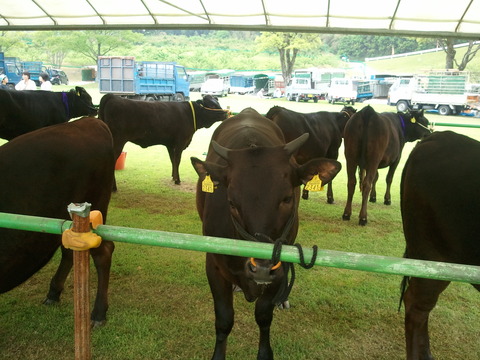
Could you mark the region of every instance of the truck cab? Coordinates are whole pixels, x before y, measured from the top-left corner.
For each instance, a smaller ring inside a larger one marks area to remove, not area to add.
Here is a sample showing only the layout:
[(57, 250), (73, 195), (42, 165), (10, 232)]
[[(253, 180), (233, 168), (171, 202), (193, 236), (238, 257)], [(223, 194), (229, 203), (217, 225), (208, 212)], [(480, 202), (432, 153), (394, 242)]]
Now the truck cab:
[(22, 79), (22, 65), (19, 59), (14, 57), (5, 57), (3, 52), (0, 52), (0, 73), (7, 75), (8, 79), (7, 85), (13, 89), (15, 85)]
[(398, 111), (404, 112), (410, 108), (411, 104), (412, 96), (414, 89), (414, 83), (411, 77), (405, 78), (397, 78), (392, 85), (388, 91), (387, 104), (392, 106), (396, 106)]

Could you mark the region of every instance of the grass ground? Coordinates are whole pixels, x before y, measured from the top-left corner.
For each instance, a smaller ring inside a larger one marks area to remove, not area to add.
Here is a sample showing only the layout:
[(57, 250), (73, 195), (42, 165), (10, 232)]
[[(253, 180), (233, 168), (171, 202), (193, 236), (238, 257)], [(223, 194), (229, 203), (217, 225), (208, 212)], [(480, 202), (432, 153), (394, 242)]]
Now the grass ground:
[[(215, 338), (213, 304), (204, 272), (204, 253), (117, 243), (113, 260), (110, 289), (110, 306), (107, 325), (92, 334), (93, 360), (208, 359), (211, 355)], [(285, 311), (276, 311), (272, 328), (272, 343), (276, 358), (280, 360), (345, 360), (399, 360), (405, 358), (403, 331), (403, 311), (397, 312), (401, 277), (329, 268), (315, 267), (309, 271), (297, 267), (297, 279), (290, 298), (292, 309)], [(197, 177), (189, 161), (190, 156), (204, 157), (213, 129), (198, 130), (184, 154), (180, 170), (183, 185), (175, 186), (170, 181), (170, 164), (165, 146), (156, 146), (144, 149), (129, 143), (125, 149), (127, 156), (125, 169), (116, 172), (119, 191), (113, 194), (107, 222), (114, 225), (196, 234), (201, 234), (201, 224), (195, 209), (194, 188)], [(25, 283), (10, 292), (0, 296), (0, 359), (21, 360), (73, 359), (73, 288), (71, 274), (59, 306), (46, 307), (41, 304), (59, 259), (57, 255), (47, 266)], [(346, 173), (343, 169), (334, 181), (336, 204), (327, 205), (324, 193), (311, 193), (311, 199), (300, 203), (300, 229), (297, 241), (304, 246), (318, 245), (322, 249), (394, 256), (403, 256), (404, 244), (399, 206), (399, 181), (404, 162), (414, 145), (407, 144), (392, 189), (392, 205), (388, 207), (380, 203), (369, 205), (369, 224), (365, 227), (358, 226), (356, 218), (360, 204), (360, 194), (355, 194), (352, 221), (344, 222), (341, 218), (346, 198)], [(476, 360), (480, 358), (478, 293), (468, 284), (454, 283), (445, 291), (431, 317), (430, 326), (432, 349), (438, 359)], [(235, 296), (236, 322), (227, 348), (228, 359), (255, 359), (258, 333), (253, 314), (253, 305), (246, 302), (238, 292)], [(250, 105), (263, 114), (275, 103), (304, 113), (323, 110), (338, 111), (343, 105), (299, 103), (245, 96), (229, 96), (219, 100), (224, 107), (229, 106), (234, 113)], [(436, 122), (479, 123), (477, 118), (427, 116)], [(458, 131), (480, 140), (480, 129), (451, 128)], [(385, 170), (381, 170), (378, 187), (379, 197), (384, 190)], [(90, 83), (87, 87), (97, 104), (101, 96)], [(373, 105), (379, 111), (394, 111), (393, 107)], [(345, 161), (342, 154), (340, 160), (345, 170)], [(444, 191), (455, 191), (453, 184)], [(93, 292), (96, 284), (92, 270)]]

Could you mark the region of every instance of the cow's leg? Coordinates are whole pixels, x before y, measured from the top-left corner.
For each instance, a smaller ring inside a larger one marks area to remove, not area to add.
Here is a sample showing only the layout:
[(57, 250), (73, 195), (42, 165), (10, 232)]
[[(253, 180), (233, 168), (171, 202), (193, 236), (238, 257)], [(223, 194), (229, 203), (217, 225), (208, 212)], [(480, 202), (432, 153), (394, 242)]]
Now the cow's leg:
[(399, 161), (396, 162), (390, 166), (386, 177), (386, 190), (384, 198), (384, 204), (387, 205), (391, 205), (391, 194), (390, 192), (391, 186), (393, 179), (394, 174), (399, 163)]
[(331, 181), (327, 186), (327, 203), (330, 204), (334, 204), (333, 189), (332, 182), (334, 181)]
[(372, 183), (370, 194), (369, 201), (373, 203), (376, 203), (376, 184), (379, 176), (378, 169), (376, 172), (376, 175)]
[(308, 200), (309, 196), (309, 191), (305, 189), (305, 188), (304, 186), (302, 193), (302, 199), (307, 200)]
[(60, 302), (60, 296), (64, 288), (64, 284), (69, 273), (73, 265), (73, 252), (61, 246), (61, 250), (62, 254), (59, 266), (50, 283), (49, 291), (46, 298), (43, 303), (48, 305)]
[(343, 220), (350, 220), (351, 215), (352, 211), (352, 203), (356, 185), (356, 173), (357, 163), (352, 161), (347, 161), (347, 174), (348, 178), (347, 187), (348, 192), (346, 205), (344, 211), (343, 216)]
[(369, 169), (366, 169), (365, 177), (364, 178), (362, 184), (362, 203), (360, 212), (359, 217), (359, 225), (365, 226), (367, 223), (367, 207), (369, 195), (371, 190), (373, 181), (375, 178), (376, 171), (373, 171)]
[(98, 281), (96, 298), (91, 315), (91, 321), (92, 327), (95, 327), (104, 325), (106, 321), (106, 315), (108, 308), (108, 289), (112, 256), (114, 249), (114, 243), (110, 241), (102, 241), (100, 247), (90, 250), (96, 268)]
[(404, 295), (405, 313), (405, 332), (407, 355), (407, 360), (434, 360), (430, 350), (428, 327), (429, 312), (434, 308), (439, 296), (444, 289), (449, 285), (449, 281), (443, 281), (415, 278), (411, 278), (409, 285)]
[(270, 343), (270, 330), (273, 317), (273, 312), (274, 306), (271, 298), (261, 297), (256, 301), (255, 312), (255, 318), (260, 331), (259, 350), (258, 348), (257, 360), (273, 360), (273, 352)]
[(179, 175), (179, 166), (181, 159), (181, 157), (183, 150), (179, 150), (178, 148), (174, 147), (168, 147), (169, 156), (171, 161), (172, 167), (172, 179), (177, 186), (181, 183)]
[(216, 339), (215, 347), (212, 360), (224, 360), (226, 356), (227, 339), (233, 327), (234, 321), (233, 296), (232, 283), (224, 279), (217, 268), (213, 258), (214, 254), (207, 254), (206, 269), (207, 276), (214, 302), (215, 317)]

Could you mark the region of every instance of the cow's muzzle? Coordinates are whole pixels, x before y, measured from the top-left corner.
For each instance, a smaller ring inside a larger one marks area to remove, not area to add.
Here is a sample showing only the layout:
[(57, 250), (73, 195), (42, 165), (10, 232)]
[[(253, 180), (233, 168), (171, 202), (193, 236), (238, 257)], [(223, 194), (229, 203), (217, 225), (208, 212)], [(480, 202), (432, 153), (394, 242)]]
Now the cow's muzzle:
[(252, 279), (254, 281), (259, 285), (267, 285), (272, 283), (275, 278), (276, 274), (275, 272), (280, 268), (282, 263), (280, 261), (274, 265), (270, 260), (254, 259), (252, 256), (246, 263), (246, 267), (247, 277)]

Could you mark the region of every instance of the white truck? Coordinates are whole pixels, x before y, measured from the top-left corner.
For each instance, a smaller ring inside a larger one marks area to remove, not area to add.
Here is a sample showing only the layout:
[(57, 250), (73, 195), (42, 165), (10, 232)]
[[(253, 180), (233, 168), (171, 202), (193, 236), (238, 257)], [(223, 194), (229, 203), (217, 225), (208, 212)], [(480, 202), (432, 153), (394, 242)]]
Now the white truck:
[(228, 80), (221, 78), (208, 78), (202, 85), (200, 91), (202, 96), (209, 95), (221, 97), (227, 96), (230, 90)]
[(356, 101), (361, 102), (373, 98), (373, 93), (371, 89), (370, 82), (368, 81), (359, 80), (347, 78), (334, 78), (331, 82), (328, 88), (326, 98), (329, 103), (333, 104), (337, 102), (347, 103), (351, 103), (351, 105), (354, 105)]
[(453, 71), (434, 71), (424, 75), (415, 75), (411, 77), (402, 77), (395, 80), (388, 92), (388, 104), (396, 107), (398, 111), (403, 112), (409, 109), (431, 109), (438, 110), (439, 115), (459, 114), (465, 110), (470, 109), (476, 109), (479, 104), (479, 93), (468, 91), (469, 74), (467, 72)]
[(315, 103), (319, 100), (324, 96), (325, 92), (324, 90), (312, 88), (310, 78), (305, 78), (295, 77), (290, 80), (288, 85), (285, 90), (285, 96), (288, 101), (302, 101), (307, 102), (312, 99)]

